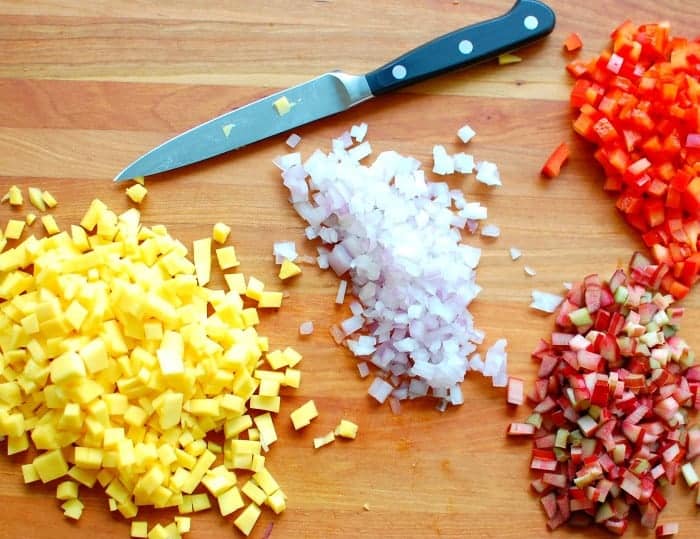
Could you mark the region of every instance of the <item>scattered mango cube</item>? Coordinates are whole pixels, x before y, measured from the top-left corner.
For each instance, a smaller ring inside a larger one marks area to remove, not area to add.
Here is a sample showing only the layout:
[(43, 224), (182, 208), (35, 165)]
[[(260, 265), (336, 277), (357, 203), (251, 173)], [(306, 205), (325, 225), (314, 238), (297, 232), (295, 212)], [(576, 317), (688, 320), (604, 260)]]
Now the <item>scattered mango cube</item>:
[(276, 110), (279, 115), (283, 116), (290, 112), (293, 105), (289, 101), (286, 96), (283, 96), (274, 101), (273, 106)]
[(148, 538), (148, 521), (131, 521), (130, 536), (133, 538)]
[(34, 187), (28, 187), (28, 194), (30, 202), (36, 208), (41, 211), (46, 211), (46, 204), (42, 196), (42, 190), (38, 188)]
[(217, 222), (213, 227), (212, 236), (215, 241), (220, 244), (224, 244), (227, 240), (231, 231), (231, 227), (221, 222)]
[(55, 197), (49, 192), (45, 190), (45, 191), (42, 192), (42, 198), (48, 208), (54, 208), (58, 203)]
[(8, 191), (8, 198), (10, 205), (17, 206), (21, 206), (23, 203), (23, 196), (20, 188), (13, 184)]
[(234, 521), (234, 525), (245, 535), (248, 536), (252, 530), (260, 515), (261, 511), (259, 507), (253, 503), (250, 503)]
[(51, 215), (45, 215), (41, 217), (42, 223), (48, 235), (52, 235), (56, 234), (60, 232), (60, 230), (56, 222), (54, 217)]
[(357, 435), (358, 429), (358, 425), (355, 423), (345, 419), (341, 419), (340, 423), (339, 423), (334, 432), (336, 436), (338, 436), (350, 439), (355, 439)]
[(19, 239), (23, 232), (25, 225), (25, 221), (18, 220), (14, 219), (9, 219), (6, 225), (4, 234), (5, 238), (10, 239)]
[(222, 270), (226, 270), (241, 265), (236, 256), (235, 248), (233, 246), (221, 247), (223, 248), (216, 249), (216, 255), (219, 266)]
[(315, 437), (313, 440), (313, 445), (315, 449), (317, 449), (323, 446), (327, 445), (331, 443), (335, 440), (335, 435), (333, 431), (329, 431), (326, 435), (319, 437)]
[(196, 275), (199, 286), (204, 286), (209, 282), (211, 274), (211, 238), (204, 238), (193, 241), (193, 252)]
[(285, 258), (282, 263), (279, 270), (278, 276), (281, 280), (285, 280), (294, 276), (301, 274), (302, 270), (298, 265), (291, 261)]
[(140, 204), (145, 198), (148, 192), (147, 188), (139, 183), (136, 183), (125, 189), (126, 194), (134, 203)]
[(290, 417), (295, 430), (298, 430), (309, 425), (311, 421), (319, 416), (314, 400), (310, 400), (290, 413)]

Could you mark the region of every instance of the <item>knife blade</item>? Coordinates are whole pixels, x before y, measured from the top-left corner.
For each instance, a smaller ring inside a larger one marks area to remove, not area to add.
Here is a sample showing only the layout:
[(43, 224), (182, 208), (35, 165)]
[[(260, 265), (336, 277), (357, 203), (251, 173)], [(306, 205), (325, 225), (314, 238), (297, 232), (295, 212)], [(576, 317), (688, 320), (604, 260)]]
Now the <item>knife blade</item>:
[(539, 0), (517, 0), (514, 6), (506, 13), (496, 18), (470, 25), (437, 38), (416, 48), (364, 75), (353, 75), (338, 71), (330, 72), (290, 88), (280, 91), (209, 120), (170, 139), (141, 156), (121, 171), (115, 178), (115, 182), (161, 173), (201, 161), (239, 148), (348, 109), (371, 98), (444, 73), (476, 64), (529, 44), (546, 36), (553, 30), (556, 18), (552, 9)]

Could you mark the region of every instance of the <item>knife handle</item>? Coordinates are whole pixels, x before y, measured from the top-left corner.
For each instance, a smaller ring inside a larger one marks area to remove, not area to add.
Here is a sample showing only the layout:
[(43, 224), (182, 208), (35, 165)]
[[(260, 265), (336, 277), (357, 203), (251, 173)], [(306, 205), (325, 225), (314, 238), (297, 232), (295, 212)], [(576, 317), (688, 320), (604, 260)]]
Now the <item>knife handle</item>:
[(373, 96), (380, 95), (452, 70), (469, 66), (487, 60), (531, 43), (547, 35), (553, 30), (555, 23), (555, 15), (552, 9), (538, 0), (518, 0), (509, 12), (496, 18), (474, 24), (441, 36), (410, 51), (381, 67), (365, 75)]

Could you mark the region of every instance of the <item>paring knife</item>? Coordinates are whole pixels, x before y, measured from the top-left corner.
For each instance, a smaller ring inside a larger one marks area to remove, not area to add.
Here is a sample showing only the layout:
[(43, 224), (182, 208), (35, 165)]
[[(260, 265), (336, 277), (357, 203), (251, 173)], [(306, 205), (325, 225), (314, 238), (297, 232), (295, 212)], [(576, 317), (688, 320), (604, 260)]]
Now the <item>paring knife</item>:
[[(195, 163), (343, 111), (368, 99), (458, 68), (470, 66), (531, 43), (549, 34), (555, 26), (555, 14), (548, 6), (537, 0), (518, 0), (511, 10), (496, 18), (465, 27), (432, 40), (365, 75), (352, 75), (339, 71), (331, 72), (238, 108), (197, 126), (163, 143), (134, 161), (116, 176), (115, 181), (156, 174)], [(286, 113), (284, 99), (291, 107)]]

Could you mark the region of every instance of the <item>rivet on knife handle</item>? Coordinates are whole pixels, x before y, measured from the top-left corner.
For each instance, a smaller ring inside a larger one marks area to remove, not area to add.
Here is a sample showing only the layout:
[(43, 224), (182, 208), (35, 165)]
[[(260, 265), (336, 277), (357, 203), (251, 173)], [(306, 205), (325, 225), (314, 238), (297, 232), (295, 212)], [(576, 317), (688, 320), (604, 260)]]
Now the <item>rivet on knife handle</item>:
[(474, 24), (444, 35), (414, 49), (366, 75), (372, 95), (379, 95), (433, 77), (442, 73), (465, 67), (484, 61), (533, 42), (547, 35), (553, 30), (555, 23), (555, 14), (549, 7), (537, 0), (519, 0), (509, 12), (496, 18)]

